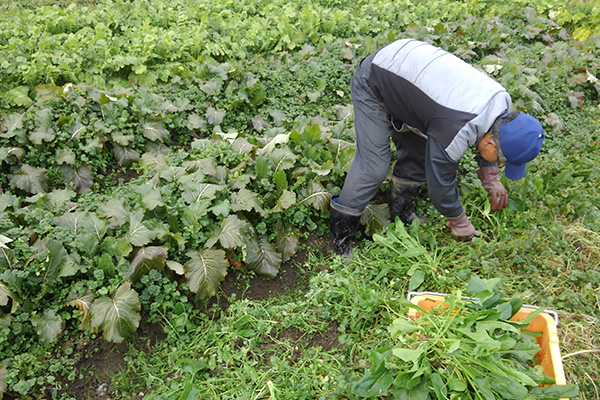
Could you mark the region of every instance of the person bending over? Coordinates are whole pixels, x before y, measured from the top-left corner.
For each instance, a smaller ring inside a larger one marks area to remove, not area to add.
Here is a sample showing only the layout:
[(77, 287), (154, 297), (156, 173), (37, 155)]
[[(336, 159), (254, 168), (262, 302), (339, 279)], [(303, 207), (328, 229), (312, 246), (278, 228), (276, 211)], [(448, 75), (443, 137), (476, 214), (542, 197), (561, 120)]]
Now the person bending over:
[(396, 146), (397, 158), (391, 178), (390, 215), (393, 221), (397, 217), (407, 225), (419, 217), (414, 214), (411, 204), (425, 182), (430, 198), (436, 209), (446, 218), (452, 234), (460, 240), (469, 240), (479, 233), (470, 222), (460, 201), (457, 185), (457, 171), (461, 157), (470, 146), (476, 146), (479, 169), (476, 173), (491, 197), (492, 211), (502, 210), (508, 203), (507, 191), (499, 180), (499, 163), (505, 162), (505, 175), (512, 180), (522, 179), (525, 174), (527, 163), (539, 155), (545, 135), (540, 121), (525, 113), (511, 110), (511, 97), (499, 83), (455, 56), (430, 44), (412, 39), (401, 39), (376, 51), (361, 61), (351, 80), (351, 93), (355, 114), (356, 152), (339, 196), (332, 198), (330, 205), (330, 248), (337, 254), (350, 254), (353, 246), (352, 239), (357, 230), (362, 212), (375, 195), (388, 174), (391, 158), (390, 137)]

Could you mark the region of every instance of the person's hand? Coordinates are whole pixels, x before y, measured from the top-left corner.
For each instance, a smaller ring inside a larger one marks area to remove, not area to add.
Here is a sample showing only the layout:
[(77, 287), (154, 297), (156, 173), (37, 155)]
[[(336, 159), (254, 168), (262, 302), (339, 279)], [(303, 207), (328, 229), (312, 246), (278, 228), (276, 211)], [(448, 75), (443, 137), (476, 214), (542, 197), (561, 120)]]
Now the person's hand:
[(453, 218), (448, 218), (446, 225), (451, 228), (451, 232), (458, 240), (463, 241), (467, 241), (471, 240), (475, 236), (479, 236), (482, 234), (475, 229), (475, 228), (469, 220), (464, 211), (460, 216)]
[(499, 180), (499, 166), (495, 166), (482, 167), (478, 170), (477, 174), (484, 188), (489, 193), (491, 202), (491, 211), (499, 211), (508, 205), (508, 192)]

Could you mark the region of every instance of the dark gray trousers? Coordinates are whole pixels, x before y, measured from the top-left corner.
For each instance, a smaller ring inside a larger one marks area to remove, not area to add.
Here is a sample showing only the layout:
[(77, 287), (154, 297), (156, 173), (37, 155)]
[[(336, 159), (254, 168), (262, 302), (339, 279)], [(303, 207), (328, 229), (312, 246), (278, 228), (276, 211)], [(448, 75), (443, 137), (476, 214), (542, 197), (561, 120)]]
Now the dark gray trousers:
[(393, 121), (391, 116), (370, 88), (367, 81), (371, 70), (371, 64), (375, 55), (374, 53), (361, 61), (351, 80), (351, 94), (354, 108), (356, 140), (357, 146), (354, 159), (350, 167), (338, 199), (339, 204), (359, 211), (363, 210), (377, 193), (382, 183), (388, 175), (391, 159), (390, 137), (394, 142), (397, 149), (397, 159), (393, 171), (393, 175), (401, 179), (420, 182), (425, 182), (425, 164), (426, 138), (413, 132), (400, 121)]

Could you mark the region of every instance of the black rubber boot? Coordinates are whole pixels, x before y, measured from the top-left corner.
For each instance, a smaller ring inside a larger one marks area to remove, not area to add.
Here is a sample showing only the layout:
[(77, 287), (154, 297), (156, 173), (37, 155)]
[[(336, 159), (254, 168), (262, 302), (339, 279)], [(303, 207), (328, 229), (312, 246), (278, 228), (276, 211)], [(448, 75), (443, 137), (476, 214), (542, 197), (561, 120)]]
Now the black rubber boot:
[(397, 216), (402, 222), (407, 225), (411, 224), (415, 219), (419, 219), (422, 223), (426, 222), (426, 219), (419, 217), (413, 212), (412, 203), (421, 190), (421, 183), (419, 182), (402, 179), (392, 176), (391, 180), (390, 197), (390, 217), (393, 222)]
[(353, 247), (352, 239), (357, 231), (362, 212), (344, 206), (336, 202), (336, 197), (330, 201), (330, 239), (329, 244), (330, 248), (334, 253), (347, 256), (351, 255)]

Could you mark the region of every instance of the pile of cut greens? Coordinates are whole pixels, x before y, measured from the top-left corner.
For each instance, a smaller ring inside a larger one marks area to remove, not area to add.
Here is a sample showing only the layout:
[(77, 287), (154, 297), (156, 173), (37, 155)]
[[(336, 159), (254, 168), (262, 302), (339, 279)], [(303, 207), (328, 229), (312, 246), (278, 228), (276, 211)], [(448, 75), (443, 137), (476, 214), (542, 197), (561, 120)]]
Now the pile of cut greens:
[(371, 365), (364, 375), (353, 387), (354, 394), (363, 397), (379, 397), (418, 400), (437, 399), (484, 400), (507, 399), (559, 399), (578, 395), (578, 387), (574, 385), (554, 385), (554, 379), (544, 374), (543, 368), (536, 364), (536, 354), (541, 350), (535, 338), (542, 333), (522, 330), (544, 309), (535, 310), (525, 319), (518, 322), (509, 320), (522, 306), (522, 302), (518, 297), (507, 301), (499, 291), (499, 279), (483, 280), (475, 276), (469, 282), (467, 290), (474, 297), (463, 297), (461, 291), (445, 296), (445, 302), (427, 311), (407, 301), (406, 305), (418, 309), (421, 313), (415, 320), (402, 316), (394, 320), (388, 329), (392, 340), (392, 346), (386, 345), (371, 351)]

